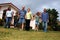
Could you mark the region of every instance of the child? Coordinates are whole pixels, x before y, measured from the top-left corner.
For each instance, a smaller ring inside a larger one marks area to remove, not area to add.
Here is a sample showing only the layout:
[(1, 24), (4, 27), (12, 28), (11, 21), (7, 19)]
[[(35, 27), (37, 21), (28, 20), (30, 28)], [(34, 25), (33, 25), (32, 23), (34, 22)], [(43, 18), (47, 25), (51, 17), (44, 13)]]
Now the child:
[(33, 18), (30, 22), (30, 27), (32, 27), (32, 30), (35, 30), (35, 15), (33, 15)]
[(19, 19), (18, 14), (18, 12), (16, 12), (16, 15), (14, 17), (14, 26), (16, 27)]
[(36, 25), (35, 30), (38, 31), (39, 25), (40, 13), (41, 12), (37, 12), (35, 18), (35, 27)]

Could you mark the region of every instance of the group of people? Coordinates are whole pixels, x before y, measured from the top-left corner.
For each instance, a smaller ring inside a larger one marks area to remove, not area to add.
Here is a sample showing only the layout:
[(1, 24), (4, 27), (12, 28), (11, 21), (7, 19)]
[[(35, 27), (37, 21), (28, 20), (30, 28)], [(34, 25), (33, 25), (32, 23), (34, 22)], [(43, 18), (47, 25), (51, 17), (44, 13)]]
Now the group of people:
[(14, 12), (10, 10), (12, 9), (9, 7), (8, 6), (8, 10), (6, 12), (6, 17), (5, 15), (6, 20), (5, 29), (6, 27), (10, 28), (10, 24), (13, 17), (14, 17), (14, 26), (15, 28), (18, 23), (23, 31), (25, 29), (27, 31), (31, 30), (30, 29), (30, 25), (32, 24), (34, 24), (34, 23), (29, 24), (31, 23), (29, 22), (35, 20), (35, 26), (35, 30), (38, 31), (39, 27), (39, 22), (40, 24), (42, 20), (43, 31), (46, 32), (47, 30), (47, 26), (49, 18), (49, 16), (47, 12), (46, 7), (42, 13), (41, 12), (37, 12), (34, 16), (32, 13), (30, 8), (28, 8), (26, 12), (25, 7), (24, 5), (22, 8), (22, 9), (17, 12), (16, 12), (15, 16), (13, 16)]

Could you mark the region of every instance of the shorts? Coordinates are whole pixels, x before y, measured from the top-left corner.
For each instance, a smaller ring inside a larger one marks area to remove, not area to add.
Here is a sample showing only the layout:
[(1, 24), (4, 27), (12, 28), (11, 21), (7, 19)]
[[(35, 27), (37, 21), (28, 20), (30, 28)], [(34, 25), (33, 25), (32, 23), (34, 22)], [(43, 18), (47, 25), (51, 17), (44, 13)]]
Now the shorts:
[(19, 23), (25, 23), (25, 19), (24, 18), (20, 18), (18, 22)]
[(34, 23), (37, 25), (39, 25), (39, 22), (37, 21)]

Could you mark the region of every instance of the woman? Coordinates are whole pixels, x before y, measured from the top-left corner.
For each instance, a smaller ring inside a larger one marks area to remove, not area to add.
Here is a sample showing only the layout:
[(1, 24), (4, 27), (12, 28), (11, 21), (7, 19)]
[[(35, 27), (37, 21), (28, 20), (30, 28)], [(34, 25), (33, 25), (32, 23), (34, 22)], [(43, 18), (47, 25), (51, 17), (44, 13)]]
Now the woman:
[(25, 30), (29, 31), (30, 29), (30, 21), (32, 17), (32, 13), (29, 7), (27, 10), (27, 12), (25, 17), (26, 21), (26, 26)]
[(5, 29), (8, 25), (8, 28), (10, 28), (10, 24), (12, 20), (13, 14), (13, 12), (9, 6), (8, 9), (6, 12), (6, 22)]

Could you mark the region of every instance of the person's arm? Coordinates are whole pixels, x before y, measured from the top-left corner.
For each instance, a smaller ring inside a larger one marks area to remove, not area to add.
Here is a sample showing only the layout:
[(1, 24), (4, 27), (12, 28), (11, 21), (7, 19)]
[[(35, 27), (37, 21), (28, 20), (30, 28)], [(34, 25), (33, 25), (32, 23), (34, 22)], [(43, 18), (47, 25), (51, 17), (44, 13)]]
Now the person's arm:
[(27, 12), (25, 10), (25, 20), (26, 18), (26, 14)]
[(42, 21), (41, 14), (39, 17), (39, 21), (41, 24)]
[(14, 16), (14, 12), (12, 10), (12, 19)]
[(20, 13), (18, 11), (18, 20), (20, 17)]
[(31, 20), (33, 20), (33, 15), (31, 13)]
[(49, 22), (49, 14), (47, 12), (47, 22)]
[(26, 15), (27, 15), (27, 11), (25, 11), (25, 20), (27, 18)]
[(31, 20), (33, 20), (33, 18), (32, 11), (30, 15), (31, 15)]
[(41, 20), (43, 16), (43, 12), (41, 15)]

